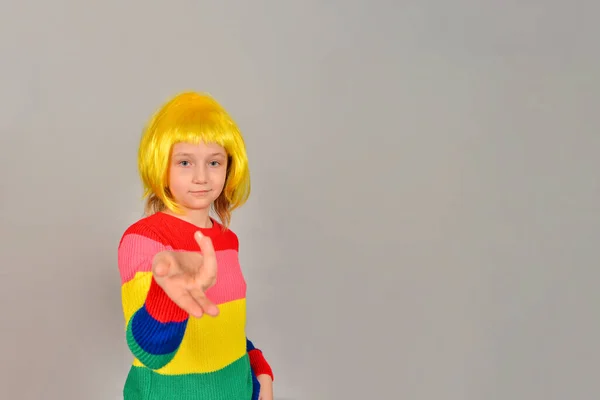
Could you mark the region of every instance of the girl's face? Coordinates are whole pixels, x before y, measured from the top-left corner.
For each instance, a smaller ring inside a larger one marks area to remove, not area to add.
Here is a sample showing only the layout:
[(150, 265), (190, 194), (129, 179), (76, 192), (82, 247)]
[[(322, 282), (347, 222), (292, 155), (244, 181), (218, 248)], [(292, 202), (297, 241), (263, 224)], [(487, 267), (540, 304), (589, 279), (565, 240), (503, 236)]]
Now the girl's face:
[(173, 147), (169, 169), (169, 188), (171, 193), (178, 205), (187, 211), (208, 209), (221, 193), (225, 185), (228, 157), (224, 148), (216, 144), (208, 144), (202, 143), (198, 145), (187, 143), (177, 143)]

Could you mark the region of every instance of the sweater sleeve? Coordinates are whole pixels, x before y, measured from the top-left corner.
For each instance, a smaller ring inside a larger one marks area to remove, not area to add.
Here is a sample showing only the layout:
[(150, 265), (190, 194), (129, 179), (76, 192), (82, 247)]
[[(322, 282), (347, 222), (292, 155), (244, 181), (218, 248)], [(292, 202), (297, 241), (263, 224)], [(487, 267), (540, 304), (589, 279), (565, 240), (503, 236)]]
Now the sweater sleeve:
[(261, 350), (255, 347), (253, 343), (247, 337), (246, 341), (247, 345), (247, 350), (249, 357), (252, 370), (257, 378), (260, 375), (266, 374), (270, 376), (273, 381), (274, 379), (273, 372), (269, 364), (266, 360)]
[(164, 245), (151, 231), (127, 231), (121, 241), (118, 252), (119, 266), (122, 284), (122, 298), (126, 327), (126, 339), (129, 349), (137, 360), (147, 367), (154, 370), (162, 368), (173, 359), (181, 343), (186, 329), (189, 316), (167, 296), (163, 289), (157, 284), (152, 275), (152, 264), (154, 256), (160, 251), (171, 250), (168, 246)]

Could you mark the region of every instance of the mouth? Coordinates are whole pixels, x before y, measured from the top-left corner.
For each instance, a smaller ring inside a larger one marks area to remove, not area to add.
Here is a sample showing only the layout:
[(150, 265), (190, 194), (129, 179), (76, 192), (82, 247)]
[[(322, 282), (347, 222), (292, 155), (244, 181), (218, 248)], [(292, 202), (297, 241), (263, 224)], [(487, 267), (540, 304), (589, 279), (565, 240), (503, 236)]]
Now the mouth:
[(200, 196), (208, 194), (211, 191), (209, 190), (198, 190), (194, 191), (189, 191), (189, 193), (196, 196)]

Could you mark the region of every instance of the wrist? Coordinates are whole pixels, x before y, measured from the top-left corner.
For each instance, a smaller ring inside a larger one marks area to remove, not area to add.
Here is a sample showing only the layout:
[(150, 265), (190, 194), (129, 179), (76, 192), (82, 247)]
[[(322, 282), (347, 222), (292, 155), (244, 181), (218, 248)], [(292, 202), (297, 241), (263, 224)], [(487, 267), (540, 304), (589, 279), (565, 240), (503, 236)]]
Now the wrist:
[(272, 386), (273, 382), (273, 381), (272, 377), (268, 374), (264, 373), (257, 376), (257, 380), (260, 382), (261, 386), (261, 387), (266, 386)]

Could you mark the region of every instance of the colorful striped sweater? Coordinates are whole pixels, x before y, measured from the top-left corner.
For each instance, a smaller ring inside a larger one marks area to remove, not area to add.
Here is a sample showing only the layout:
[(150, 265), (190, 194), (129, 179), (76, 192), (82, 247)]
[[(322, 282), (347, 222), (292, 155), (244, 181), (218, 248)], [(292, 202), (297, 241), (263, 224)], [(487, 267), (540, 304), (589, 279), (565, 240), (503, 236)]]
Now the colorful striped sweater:
[(258, 399), (259, 385), (256, 376), (263, 374), (273, 375), (271, 369), (261, 353), (245, 335), (246, 315), (246, 284), (238, 259), (238, 237), (230, 230), (223, 232), (220, 224), (213, 220), (213, 228), (201, 229), (204, 235), (210, 237), (216, 252), (218, 264), (217, 283), (205, 294), (219, 306), (220, 314), (216, 317), (204, 316), (200, 318), (191, 317), (174, 303), (153, 279), (151, 271), (152, 260), (155, 254), (161, 251), (201, 251), (193, 236), (199, 228), (174, 216), (159, 212), (140, 220), (129, 227), (122, 236), (118, 250), (118, 262), (122, 286), (122, 303), (125, 321), (127, 343), (134, 357), (123, 391), (125, 400), (253, 400)]

